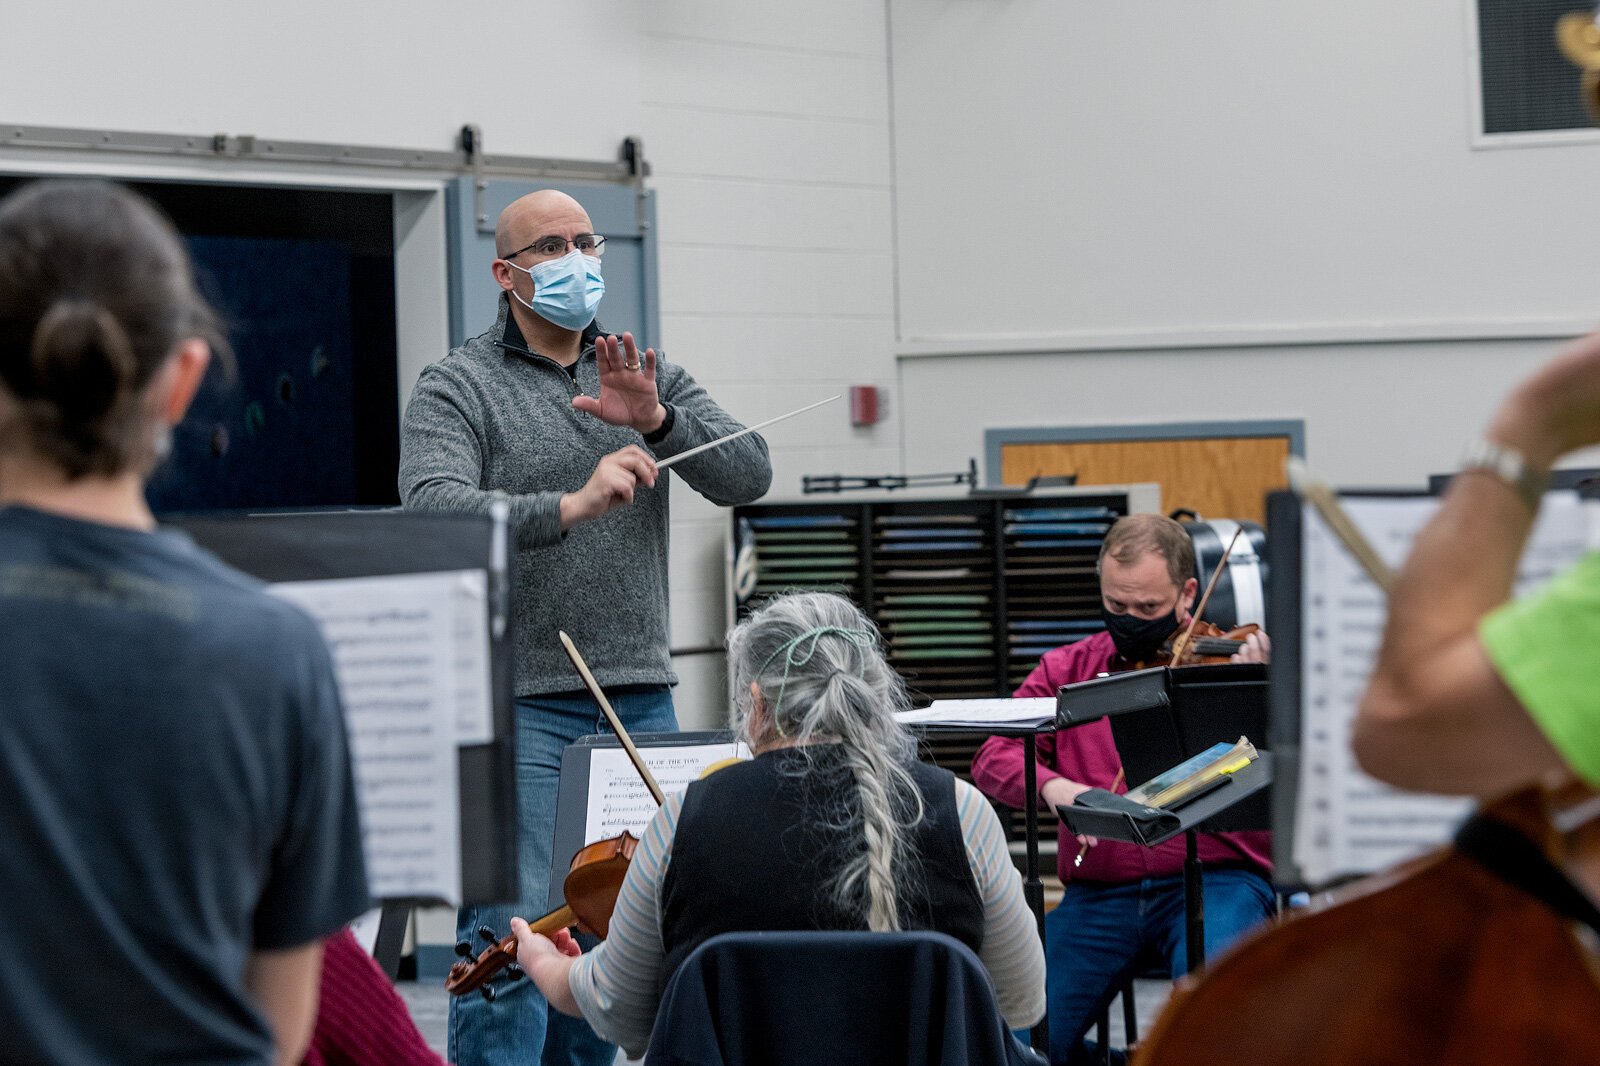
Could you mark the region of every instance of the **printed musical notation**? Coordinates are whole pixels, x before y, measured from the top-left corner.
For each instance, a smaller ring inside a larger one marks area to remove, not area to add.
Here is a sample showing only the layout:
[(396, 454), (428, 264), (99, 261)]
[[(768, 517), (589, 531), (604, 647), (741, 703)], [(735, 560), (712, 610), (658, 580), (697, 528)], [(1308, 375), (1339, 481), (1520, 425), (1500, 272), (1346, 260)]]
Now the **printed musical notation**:
[(486, 744), (493, 740), (492, 691), (489, 650), (490, 646), (487, 573), (482, 570), (467, 570), (451, 575), (454, 635), (457, 722), (456, 741), (459, 745)]
[[(639, 837), (659, 808), (625, 752), (620, 748), (596, 748), (591, 756), (585, 837), (586, 843), (616, 836), (626, 830)], [(750, 752), (742, 745), (733, 742), (640, 748), (644, 760), (666, 796), (683, 791), (710, 765), (729, 758), (747, 758)]]
[[(461, 899), (457, 742), (464, 727), (480, 732), (476, 720), (489, 718), (488, 652), (483, 573), (465, 571), (277, 584), (272, 591), (300, 605), (317, 620), (330, 647), (344, 705), (360, 809), (369, 881), (374, 898), (435, 897), (454, 904)], [(480, 625), (462, 619), (474, 597)]]
[[(1304, 508), (1301, 602), (1302, 627), (1301, 768), (1296, 810), (1294, 860), (1306, 882), (1317, 885), (1339, 876), (1382, 870), (1446, 841), (1469, 808), (1467, 799), (1401, 792), (1371, 778), (1357, 767), (1349, 745), (1356, 708), (1375, 663), (1387, 614), (1387, 599), (1309, 505)], [(1549, 492), (1519, 567), (1515, 595), (1523, 595), (1563, 569), (1582, 553), (1588, 540), (1588, 516), (1573, 492)], [(1386, 564), (1399, 568), (1414, 538), (1439, 505), (1435, 497), (1344, 497), (1343, 507)]]

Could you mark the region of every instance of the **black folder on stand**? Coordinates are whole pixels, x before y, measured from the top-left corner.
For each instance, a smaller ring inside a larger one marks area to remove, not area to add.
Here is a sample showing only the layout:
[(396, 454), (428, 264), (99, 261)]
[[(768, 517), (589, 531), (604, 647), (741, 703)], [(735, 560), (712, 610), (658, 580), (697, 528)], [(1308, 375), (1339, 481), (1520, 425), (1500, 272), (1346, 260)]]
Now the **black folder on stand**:
[[(1058, 692), (1057, 728), (1066, 729), (1107, 718), (1130, 786), (1146, 781), (1221, 742), (1232, 743), (1243, 735), (1259, 746), (1268, 736), (1267, 667), (1261, 664), (1223, 664), (1133, 671), (1061, 687)], [(1076, 834), (1155, 846), (1183, 832), (1186, 838), (1185, 886), (1186, 894), (1187, 957), (1191, 972), (1204, 964), (1203, 888), (1196, 833), (1270, 827), (1271, 754), (1261, 750), (1256, 761), (1224, 779), (1226, 783), (1173, 810), (1150, 808), (1100, 790), (1091, 790), (1075, 804), (1056, 808), (1061, 820)]]
[[(1176, 808), (1157, 808), (1144, 805), (1101, 789), (1092, 789), (1080, 795), (1073, 805), (1056, 808), (1057, 814), (1075, 834), (1132, 842), (1148, 847), (1154, 847), (1188, 830), (1217, 831), (1211, 821), (1225, 816), (1232, 822), (1232, 808), (1262, 792), (1271, 784), (1273, 767), (1271, 752), (1260, 751), (1257, 759), (1235, 773), (1218, 778), (1214, 787)], [(1230, 828), (1267, 828), (1263, 825), (1251, 826), (1237, 825)]]
[[(1267, 667), (1262, 664), (1220, 664), (1175, 668), (1161, 667), (1125, 672), (1061, 687), (1058, 693), (1057, 727), (1063, 730), (1107, 717), (1131, 788), (1222, 742), (1231, 743), (1245, 735), (1260, 749), (1268, 739)], [(1262, 750), (1259, 760), (1228, 778), (1229, 783), (1192, 801), (1176, 812), (1182, 825), (1149, 840), (1156, 832), (1149, 823), (1137, 834), (1120, 815), (1109, 823), (1094, 819), (1099, 829), (1077, 829), (1078, 810), (1066, 822), (1077, 833), (1154, 845), (1205, 820), (1205, 832), (1270, 828), (1270, 809), (1265, 789), (1271, 780), (1271, 758)]]

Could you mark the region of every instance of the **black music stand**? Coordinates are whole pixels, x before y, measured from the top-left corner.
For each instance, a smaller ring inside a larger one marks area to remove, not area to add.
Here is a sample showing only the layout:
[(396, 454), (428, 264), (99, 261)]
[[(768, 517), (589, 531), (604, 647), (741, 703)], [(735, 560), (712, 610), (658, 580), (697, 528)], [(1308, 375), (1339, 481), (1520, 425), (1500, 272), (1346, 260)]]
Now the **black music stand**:
[[(1260, 664), (1226, 664), (1173, 669), (1162, 667), (1117, 674), (1059, 688), (1056, 728), (1064, 729), (1108, 717), (1129, 785), (1150, 779), (1219, 742), (1233, 742), (1243, 735), (1260, 744), (1267, 736), (1268, 717), (1266, 667)], [(1227, 778), (1224, 784), (1157, 818), (1153, 808), (1149, 820), (1136, 819), (1124, 811), (1075, 805), (1057, 807), (1057, 814), (1075, 834), (1102, 837), (1153, 847), (1183, 832), (1186, 839), (1185, 882), (1186, 941), (1189, 970), (1196, 971), (1204, 962), (1204, 912), (1202, 871), (1197, 849), (1198, 833), (1270, 828), (1270, 808), (1267, 789), (1272, 780), (1271, 752), (1262, 751), (1258, 760)]]
[[(514, 899), (519, 880), (513, 745), (513, 635), (507, 603), (514, 580), (515, 553), (507, 554), (503, 516), (424, 514), (380, 509), (332, 510), (259, 514), (216, 513), (162, 516), (162, 524), (182, 530), (226, 562), (266, 582), (389, 576), (449, 570), (487, 571), (490, 654), (490, 730), (487, 736), (458, 742), (462, 903), (468, 905)], [(383, 909), (373, 955), (392, 980), (397, 976), (406, 927), (414, 904), (437, 902), (428, 898), (378, 899)]]
[[(1048, 721), (1041, 725), (988, 725), (980, 727), (969, 725), (946, 726), (936, 722), (921, 722), (907, 727), (916, 733), (940, 733), (1020, 737), (1024, 743), (1025, 787), (1028, 800), (1024, 810), (1026, 851), (1024, 875), (1025, 900), (1035, 916), (1038, 934), (1042, 944), (1045, 938), (1044, 917), (1044, 897), (1039, 860), (1039, 835), (1037, 789), (1037, 736), (1042, 733), (1055, 733), (1057, 723)], [(1049, 1054), (1048, 1019), (1046, 1015), (1030, 1031), (1030, 1044), (1035, 1050)]]

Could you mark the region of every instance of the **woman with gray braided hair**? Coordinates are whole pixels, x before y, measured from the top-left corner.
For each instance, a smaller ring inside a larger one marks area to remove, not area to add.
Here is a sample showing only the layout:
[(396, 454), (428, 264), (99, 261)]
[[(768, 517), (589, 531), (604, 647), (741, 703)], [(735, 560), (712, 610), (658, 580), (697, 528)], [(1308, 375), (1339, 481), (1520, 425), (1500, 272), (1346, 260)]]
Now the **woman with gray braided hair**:
[(1002, 1012), (1013, 1027), (1029, 1026), (1044, 1014), (1042, 949), (995, 812), (977, 791), (948, 772), (916, 761), (914, 741), (892, 715), (908, 706), (903, 682), (885, 662), (876, 629), (851, 601), (827, 593), (796, 593), (774, 598), (733, 630), (727, 639), (734, 726), (756, 757), (724, 769), (670, 798), (647, 828), (622, 887), (606, 941), (583, 957), (565, 933), (550, 941), (514, 919), (523, 967), (557, 1008), (585, 1017), (600, 1035), (638, 1056), (647, 1044), (665, 981), (700, 943), (723, 932), (790, 930), (937, 930), (976, 950), (994, 982)]

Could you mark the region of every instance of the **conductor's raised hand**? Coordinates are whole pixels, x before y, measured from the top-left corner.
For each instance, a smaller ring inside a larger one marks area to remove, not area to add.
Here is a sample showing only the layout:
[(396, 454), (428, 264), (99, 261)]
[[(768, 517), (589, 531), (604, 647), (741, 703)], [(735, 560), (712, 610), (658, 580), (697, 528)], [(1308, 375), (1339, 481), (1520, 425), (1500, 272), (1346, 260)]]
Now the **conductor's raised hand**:
[(616, 336), (601, 336), (596, 339), (595, 349), (600, 381), (599, 398), (582, 395), (573, 398), (572, 406), (611, 424), (631, 427), (643, 434), (652, 433), (660, 427), (666, 416), (666, 411), (659, 398), (656, 379), (657, 359), (654, 349), (638, 350), (631, 334), (625, 332), (619, 340)]
[(655, 459), (637, 445), (629, 445), (602, 457), (585, 485), (575, 492), (564, 495), (560, 502), (561, 529), (565, 531), (580, 523), (600, 517), (614, 509), (632, 504), (638, 486), (652, 487), (656, 484), (657, 470)]

